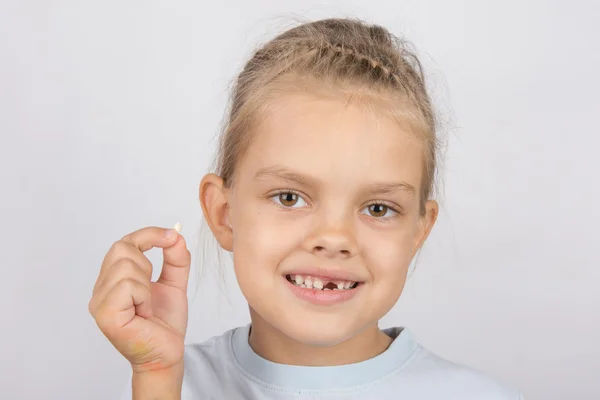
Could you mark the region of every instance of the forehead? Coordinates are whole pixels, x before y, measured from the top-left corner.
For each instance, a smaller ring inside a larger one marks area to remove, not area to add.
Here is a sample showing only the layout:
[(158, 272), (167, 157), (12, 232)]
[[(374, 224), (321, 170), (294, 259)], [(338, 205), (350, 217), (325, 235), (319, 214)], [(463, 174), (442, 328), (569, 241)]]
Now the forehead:
[(423, 164), (423, 147), (416, 135), (387, 114), (363, 101), (352, 102), (343, 97), (326, 97), (312, 95), (308, 93), (295, 93), (280, 96), (263, 111), (258, 125), (252, 133), (252, 140), (241, 162), (239, 173), (249, 176), (259, 170), (274, 165), (282, 166), (327, 181), (336, 181), (342, 184), (357, 183), (367, 183), (374, 180), (403, 180), (418, 188)]

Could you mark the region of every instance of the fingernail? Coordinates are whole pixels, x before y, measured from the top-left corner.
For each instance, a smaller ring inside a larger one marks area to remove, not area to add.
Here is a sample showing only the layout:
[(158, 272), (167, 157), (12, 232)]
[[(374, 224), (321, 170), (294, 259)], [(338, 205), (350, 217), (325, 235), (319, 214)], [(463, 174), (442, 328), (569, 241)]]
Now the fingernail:
[(165, 235), (167, 239), (171, 239), (174, 238), (177, 234), (177, 232), (175, 230), (171, 229), (167, 229), (165, 233)]

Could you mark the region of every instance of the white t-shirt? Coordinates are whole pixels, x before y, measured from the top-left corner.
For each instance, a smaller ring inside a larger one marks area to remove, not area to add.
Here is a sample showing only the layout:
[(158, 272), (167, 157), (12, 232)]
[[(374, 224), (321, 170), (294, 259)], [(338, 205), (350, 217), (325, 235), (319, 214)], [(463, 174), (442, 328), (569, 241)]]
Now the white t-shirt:
[[(387, 350), (375, 357), (362, 362), (340, 366), (308, 367), (277, 364), (264, 359), (255, 353), (248, 343), (250, 324), (227, 332), (203, 343), (186, 345), (184, 360), (185, 369), (182, 390), (182, 400), (206, 400), (269, 399), (273, 400), (298, 399), (365, 400), (369, 399), (450, 400), (522, 400), (523, 396), (518, 390), (505, 385), (476, 370), (450, 362), (432, 353), (419, 344), (407, 328), (391, 328), (384, 331), (394, 340)], [(123, 395), (122, 400), (132, 399), (130, 386)]]

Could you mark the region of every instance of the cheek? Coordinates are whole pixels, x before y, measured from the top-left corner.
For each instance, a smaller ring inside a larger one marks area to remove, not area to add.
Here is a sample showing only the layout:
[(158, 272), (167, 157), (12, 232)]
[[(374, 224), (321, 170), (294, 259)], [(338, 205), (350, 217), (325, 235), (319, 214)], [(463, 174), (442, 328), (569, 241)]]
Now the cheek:
[(371, 309), (381, 319), (396, 303), (403, 291), (406, 281), (407, 273), (411, 262), (412, 246), (412, 236), (408, 234), (400, 235), (382, 235), (372, 239), (371, 249), (362, 253), (365, 255), (365, 261), (372, 278), (372, 291), (368, 302), (367, 309)]
[(373, 289), (370, 307), (385, 313), (395, 304), (402, 292), (405, 284), (407, 273), (412, 257), (414, 236), (412, 227), (407, 223), (405, 227), (390, 232), (375, 232), (371, 230), (363, 232), (361, 239), (363, 244), (362, 253), (365, 260), (365, 265), (369, 270), (372, 279)]
[(276, 213), (266, 209), (265, 205), (254, 203), (246, 203), (245, 207), (236, 208), (233, 230), (233, 250), (236, 272), (243, 276), (250, 273), (254, 274), (271, 273), (276, 270), (281, 262), (294, 248), (294, 239), (290, 232), (286, 232), (285, 227), (277, 217)]
[(414, 240), (414, 236), (412, 227), (408, 225), (392, 232), (377, 232), (370, 230), (362, 234), (359, 240), (363, 248), (361, 249), (366, 261), (366, 265), (370, 269), (374, 279), (392, 279), (397, 275), (404, 275), (408, 267), (412, 257)]
[(282, 279), (280, 269), (282, 263), (297, 246), (298, 235), (291, 230), (291, 224), (283, 223), (277, 213), (268, 209), (269, 205), (253, 204), (246, 203), (235, 215), (233, 227), (233, 250), (235, 275), (241, 291), (251, 307), (256, 310), (264, 310), (273, 306), (264, 293), (275, 293), (281, 283), (278, 279)]

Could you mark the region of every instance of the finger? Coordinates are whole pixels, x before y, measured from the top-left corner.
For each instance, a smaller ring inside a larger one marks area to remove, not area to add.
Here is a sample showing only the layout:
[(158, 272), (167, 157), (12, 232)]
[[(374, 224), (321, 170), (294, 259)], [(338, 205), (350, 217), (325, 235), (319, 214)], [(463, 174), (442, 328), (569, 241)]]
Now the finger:
[(132, 259), (124, 258), (117, 261), (110, 270), (106, 273), (102, 282), (98, 283), (94, 290), (94, 300), (92, 306), (100, 304), (115, 286), (121, 281), (125, 279), (132, 279), (145, 286), (150, 290), (151, 278)]
[(111, 333), (115, 329), (122, 328), (133, 320), (137, 316), (145, 318), (152, 318), (152, 310), (150, 297), (151, 293), (147, 287), (131, 279), (123, 279), (112, 289), (97, 309), (94, 316), (98, 325), (103, 332)]
[(130, 243), (138, 248), (143, 253), (155, 247), (162, 248), (166, 248), (172, 246), (177, 241), (179, 234), (174, 229), (157, 227), (147, 227), (126, 235), (121, 239), (125, 242)]
[(121, 240), (114, 243), (110, 250), (104, 258), (99, 276), (94, 287), (94, 294), (98, 287), (104, 284), (104, 282), (107, 278), (107, 275), (111, 269), (115, 267), (122, 259), (130, 259), (142, 270), (149, 280), (152, 278), (152, 273), (153, 267), (151, 262), (144, 254), (139, 251), (137, 247), (127, 242)]
[(186, 242), (183, 236), (179, 235), (179, 237), (175, 244), (170, 247), (163, 249), (163, 259), (164, 259), (161, 273), (157, 282), (170, 286), (175, 287), (183, 291), (187, 291), (190, 270), (191, 256), (189, 250), (187, 249)]
[(119, 259), (127, 257), (138, 261), (139, 265), (148, 267), (150, 276), (152, 272), (152, 264), (148, 261), (144, 262), (140, 256), (147, 260), (143, 253), (155, 247), (162, 248), (170, 246), (176, 242), (178, 235), (173, 229), (169, 229), (157, 227), (146, 227), (125, 236), (120, 240), (115, 242), (104, 258), (97, 281), (103, 280), (107, 270)]

